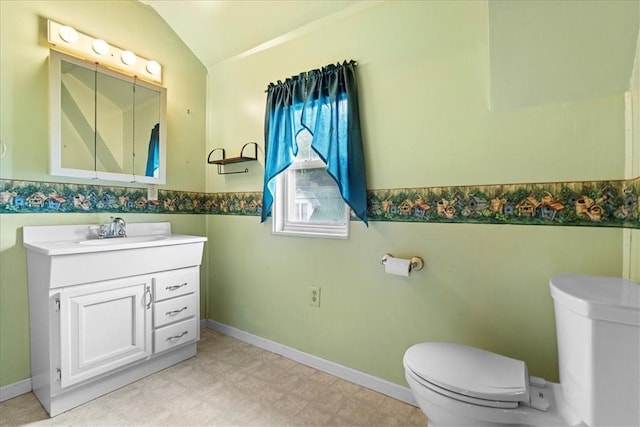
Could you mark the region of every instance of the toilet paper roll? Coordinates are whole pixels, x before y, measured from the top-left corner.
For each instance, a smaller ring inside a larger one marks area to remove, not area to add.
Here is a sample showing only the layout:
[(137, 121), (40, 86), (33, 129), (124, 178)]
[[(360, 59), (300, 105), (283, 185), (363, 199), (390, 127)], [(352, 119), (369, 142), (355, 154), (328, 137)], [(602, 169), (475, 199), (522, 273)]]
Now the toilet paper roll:
[(411, 261), (407, 259), (404, 259), (388, 257), (385, 263), (385, 273), (388, 274), (401, 276), (408, 277), (410, 273), (410, 265)]

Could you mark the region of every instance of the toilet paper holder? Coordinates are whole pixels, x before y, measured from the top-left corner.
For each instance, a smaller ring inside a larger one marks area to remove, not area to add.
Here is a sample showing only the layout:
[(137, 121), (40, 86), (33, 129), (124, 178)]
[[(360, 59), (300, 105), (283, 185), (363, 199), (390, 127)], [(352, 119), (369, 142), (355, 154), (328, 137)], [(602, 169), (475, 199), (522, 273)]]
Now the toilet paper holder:
[[(409, 272), (420, 271), (424, 267), (424, 263), (423, 259), (417, 256), (413, 256), (415, 257), (410, 258), (410, 263)], [(384, 266), (385, 265), (388, 258), (393, 258), (393, 254), (385, 253), (381, 259), (380, 264)]]

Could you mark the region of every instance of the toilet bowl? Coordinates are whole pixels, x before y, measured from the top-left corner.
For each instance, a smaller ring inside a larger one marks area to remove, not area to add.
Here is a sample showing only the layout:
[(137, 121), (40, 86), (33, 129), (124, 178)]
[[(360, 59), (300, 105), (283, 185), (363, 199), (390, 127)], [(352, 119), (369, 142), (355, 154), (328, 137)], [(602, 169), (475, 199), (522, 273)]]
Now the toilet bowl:
[(584, 426), (563, 399), (559, 384), (550, 383), (538, 378), (528, 376), (526, 367), (523, 362), (493, 353), (459, 344), (440, 342), (428, 342), (415, 345), (408, 349), (403, 359), (406, 379), (419, 406), (429, 419), (429, 427), (446, 426)]
[(592, 276), (562, 275), (551, 279), (550, 284), (556, 318), (561, 383), (554, 383), (528, 375), (526, 364), (522, 361), (461, 344), (444, 342), (427, 342), (414, 345), (406, 351), (403, 360), (406, 380), (419, 406), (429, 420), (429, 427), (448, 426), (640, 426), (640, 338), (640, 285), (624, 279)]

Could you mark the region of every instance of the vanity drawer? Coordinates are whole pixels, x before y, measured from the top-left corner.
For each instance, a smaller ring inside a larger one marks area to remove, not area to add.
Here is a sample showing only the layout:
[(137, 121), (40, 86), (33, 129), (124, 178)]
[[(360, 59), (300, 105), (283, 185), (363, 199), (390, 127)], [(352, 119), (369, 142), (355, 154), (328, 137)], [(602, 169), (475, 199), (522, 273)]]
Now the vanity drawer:
[(159, 353), (185, 343), (196, 340), (198, 337), (198, 319), (194, 317), (189, 319), (154, 330), (154, 353)]
[(154, 278), (154, 300), (159, 301), (170, 298), (191, 293), (195, 293), (199, 288), (199, 271), (197, 267), (192, 267), (159, 274)]
[(153, 316), (154, 324), (156, 328), (170, 323), (188, 318), (197, 315), (199, 302), (196, 293), (190, 294), (159, 302), (154, 304), (154, 312)]

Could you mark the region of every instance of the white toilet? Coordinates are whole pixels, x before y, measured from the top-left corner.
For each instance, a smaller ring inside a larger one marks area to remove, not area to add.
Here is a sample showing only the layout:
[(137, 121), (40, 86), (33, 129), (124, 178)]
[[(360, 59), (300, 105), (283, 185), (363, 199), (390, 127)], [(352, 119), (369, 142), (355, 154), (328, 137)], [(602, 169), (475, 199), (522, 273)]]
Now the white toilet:
[(551, 295), (554, 301), (559, 359), (560, 384), (529, 376), (524, 362), (464, 345), (444, 342), (427, 342), (414, 345), (407, 350), (403, 360), (407, 381), (420, 407), (429, 420), (429, 427), (446, 426), (540, 426), (640, 427), (640, 284), (619, 278), (578, 275), (559, 275), (550, 280)]

